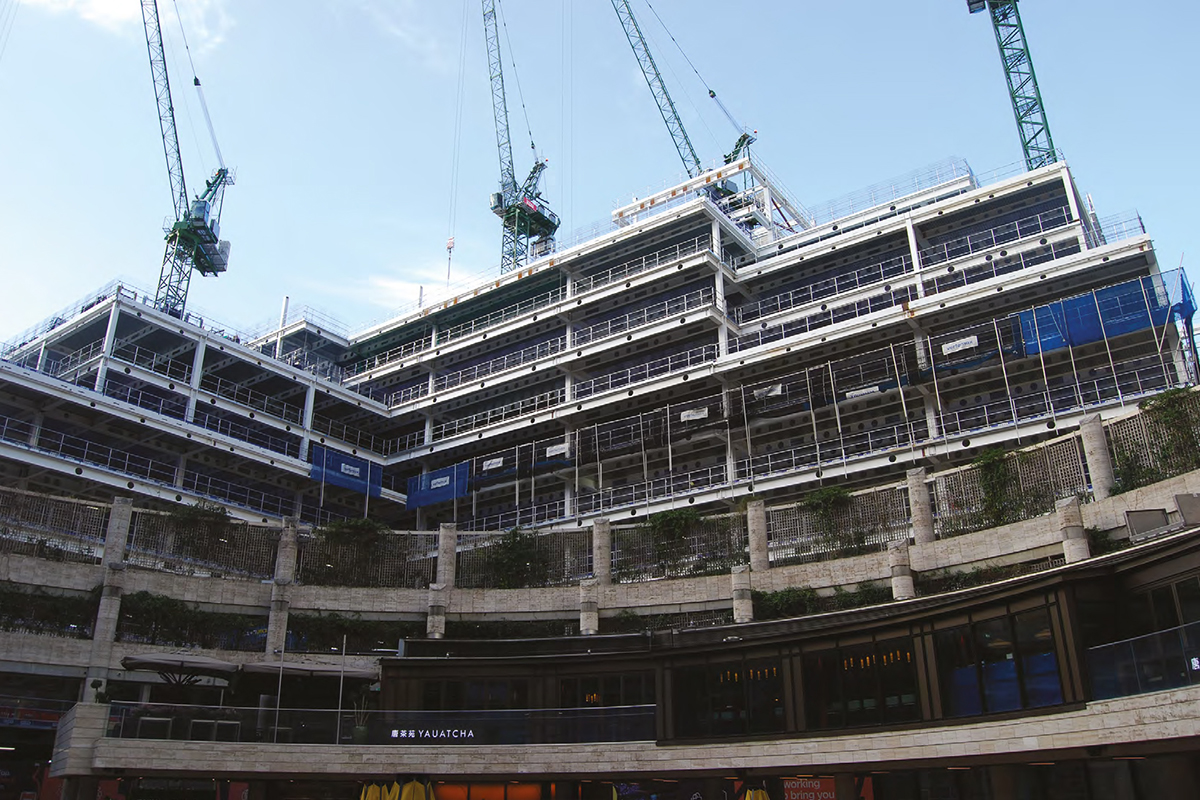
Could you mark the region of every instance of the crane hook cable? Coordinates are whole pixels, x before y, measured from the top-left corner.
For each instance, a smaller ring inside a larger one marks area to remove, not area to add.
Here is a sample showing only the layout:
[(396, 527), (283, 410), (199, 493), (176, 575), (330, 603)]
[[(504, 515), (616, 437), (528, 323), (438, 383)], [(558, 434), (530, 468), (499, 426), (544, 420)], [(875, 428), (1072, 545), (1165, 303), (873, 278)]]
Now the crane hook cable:
[(709, 96), (713, 99), (735, 129), (742, 133), (746, 133), (747, 129), (738, 123), (731, 113), (718, 97), (716, 93), (703, 78), (684, 50), (650, 2), (646, 0), (646, 4), (683, 57), (708, 92)]
[(465, 66), (467, 43), (468, 0), (463, 0), (463, 4), (456, 102), (455, 111), (452, 154), (447, 240), (447, 288), (450, 284), (452, 259), (454, 245), (454, 235), (456, 223), (458, 186), (461, 161), (461, 139), (464, 91)]
[(205, 99), (200, 80), (197, 75), (184, 28), (181, 15), (178, 8), (178, 0), (173, 0), (175, 9), (190, 67), (193, 74), (193, 82), (198, 94), (202, 110), (219, 164), (222, 170), (226, 168)]

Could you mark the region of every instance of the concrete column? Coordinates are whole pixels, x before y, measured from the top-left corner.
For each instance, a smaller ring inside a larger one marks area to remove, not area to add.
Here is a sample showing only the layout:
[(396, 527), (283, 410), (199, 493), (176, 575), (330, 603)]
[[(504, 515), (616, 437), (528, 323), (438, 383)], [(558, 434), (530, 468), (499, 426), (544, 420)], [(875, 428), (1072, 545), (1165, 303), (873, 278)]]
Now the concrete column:
[(935, 536), (933, 523), (931, 498), (926, 480), (926, 471), (923, 467), (907, 471), (907, 478), (911, 524), (914, 543), (919, 544), (926, 544), (935, 541)]
[(185, 414), (185, 421), (190, 423), (194, 420), (200, 385), (203, 375), (203, 366), (206, 350), (206, 343), (204, 339), (200, 339), (197, 343), (193, 356), (192, 368), (189, 383), (188, 399)]
[(315, 385), (310, 384), (306, 388), (305, 399), (301, 422), (302, 426), (300, 452), (298, 457), (302, 460), (309, 460), (309, 452), (312, 435), (312, 423), (315, 410), (315, 402), (316, 390)]
[(434, 639), (444, 638), (445, 632), (446, 612), (448, 600), (448, 587), (440, 584), (431, 584), (428, 591), (427, 630), (427, 638)]
[(123, 497), (115, 497), (111, 508), (105, 536), (105, 549), (102, 563), (106, 565), (123, 562), (125, 555), (132, 518), (133, 506), (133, 498)]
[(96, 392), (103, 392), (110, 358), (113, 352), (119, 315), (119, 305), (114, 303), (110, 310), (102, 352), (97, 371), (97, 376), (93, 387)]
[(265, 651), (268, 655), (281, 652), (285, 649), (289, 614), (291, 585), (276, 583), (272, 588), (271, 606), (268, 621)]
[(909, 546), (907, 541), (897, 541), (889, 544), (888, 553), (893, 599), (898, 600), (910, 599), (916, 597), (914, 582), (910, 565)]
[(599, 581), (595, 578), (581, 580), (580, 587), (580, 631), (582, 635), (594, 635), (599, 633)]
[(1099, 414), (1092, 414), (1082, 418), (1080, 422), (1080, 434), (1086, 463), (1091, 480), (1094, 500), (1102, 500), (1110, 497), (1115, 482), (1113, 466), (1105, 432)]
[(765, 504), (763, 500), (756, 499), (749, 502), (747, 506), (747, 523), (749, 546), (750, 568), (754, 571), (762, 572), (770, 569), (769, 554), (769, 542), (767, 518)]
[(607, 519), (597, 519), (593, 521), (592, 532), (593, 576), (599, 585), (605, 586), (612, 584), (611, 561), (612, 544), (611, 537), (611, 522)]
[(455, 523), (441, 523), (439, 529), (437, 570), (436, 575), (436, 583), (448, 589), (454, 588), (456, 573), (457, 527)]
[[(92, 637), (87, 673), (84, 683), (82, 702), (95, 702), (96, 692), (105, 688), (121, 607), (126, 565), (124, 559), (132, 517), (133, 505), (131, 497), (116, 497), (111, 508), (105, 536), (105, 548), (101, 563), (104, 567), (102, 590)], [(99, 687), (91, 686), (96, 681), (101, 682)]]
[(1056, 502), (1056, 508), (1065, 561), (1069, 564), (1084, 560), (1090, 557), (1090, 545), (1084, 530), (1079, 498), (1073, 495), (1072, 497), (1061, 499)]
[(274, 580), (277, 585), (287, 585), (294, 582), (298, 555), (297, 534), (297, 519), (293, 517), (284, 517), (278, 544)]
[(267, 629), (266, 654), (270, 655), (285, 648), (290, 606), (291, 585), (294, 581), (298, 554), (297, 535), (297, 519), (293, 517), (284, 517), (278, 545), (270, 611)]
[(754, 617), (751, 590), (751, 574), (752, 568), (746, 565), (738, 565), (733, 567), (731, 573), (734, 623), (745, 623), (754, 621)]

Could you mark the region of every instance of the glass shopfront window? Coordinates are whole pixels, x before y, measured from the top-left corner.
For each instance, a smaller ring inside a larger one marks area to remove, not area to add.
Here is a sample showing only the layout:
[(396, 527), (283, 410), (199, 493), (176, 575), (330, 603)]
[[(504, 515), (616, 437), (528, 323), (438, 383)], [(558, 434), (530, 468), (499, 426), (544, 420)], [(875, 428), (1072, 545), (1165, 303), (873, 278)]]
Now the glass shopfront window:
[(943, 712), (946, 716), (967, 716), (988, 713), (995, 713), (1060, 704), (1063, 700), (1049, 612), (1045, 607), (939, 631), (934, 637)]
[(918, 719), (917, 684), (911, 639), (899, 638), (807, 653), (803, 662), (803, 678), (807, 728), (820, 729), (899, 723)]
[(677, 667), (672, 670), (672, 698), (674, 735), (679, 738), (700, 738), (734, 736), (781, 731), (784, 727), (782, 664), (779, 658), (744, 660)]

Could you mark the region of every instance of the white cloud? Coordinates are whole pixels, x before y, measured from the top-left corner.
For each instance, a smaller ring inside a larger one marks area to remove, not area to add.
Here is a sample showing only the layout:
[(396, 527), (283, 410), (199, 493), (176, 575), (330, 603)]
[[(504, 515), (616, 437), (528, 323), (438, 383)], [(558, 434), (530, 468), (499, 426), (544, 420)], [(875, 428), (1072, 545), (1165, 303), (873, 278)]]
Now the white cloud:
[(413, 0), (358, 0), (358, 5), (380, 31), (398, 40), (406, 52), (431, 67), (444, 70), (451, 65), (442, 43), (421, 17), (427, 6)]
[[(163, 0), (159, 4), (160, 25), (173, 31), (178, 28), (177, 7), (188, 35), (189, 44), (201, 51), (206, 51), (220, 45), (233, 23), (225, 7), (226, 0), (188, 0), (178, 3), (173, 0)], [(71, 14), (110, 31), (121, 33), (140, 28), (142, 23), (140, 4), (135, 0), (24, 0), (27, 6), (41, 7), (53, 13)]]

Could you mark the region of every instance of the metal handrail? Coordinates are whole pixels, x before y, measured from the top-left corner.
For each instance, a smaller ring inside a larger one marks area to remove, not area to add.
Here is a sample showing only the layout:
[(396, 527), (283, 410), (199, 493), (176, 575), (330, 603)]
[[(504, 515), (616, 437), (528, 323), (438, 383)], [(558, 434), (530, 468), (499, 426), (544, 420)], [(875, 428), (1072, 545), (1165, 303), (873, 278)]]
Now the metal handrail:
[(575, 384), (572, 395), (576, 399), (582, 399), (604, 392), (652, 379), (714, 361), (718, 354), (718, 345), (708, 344), (666, 357), (655, 360)]

